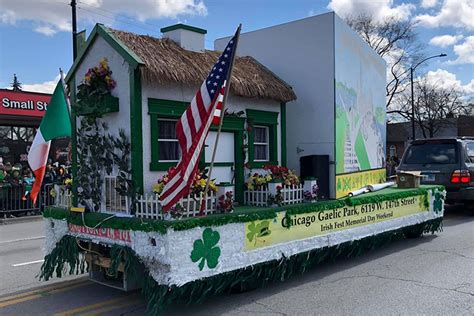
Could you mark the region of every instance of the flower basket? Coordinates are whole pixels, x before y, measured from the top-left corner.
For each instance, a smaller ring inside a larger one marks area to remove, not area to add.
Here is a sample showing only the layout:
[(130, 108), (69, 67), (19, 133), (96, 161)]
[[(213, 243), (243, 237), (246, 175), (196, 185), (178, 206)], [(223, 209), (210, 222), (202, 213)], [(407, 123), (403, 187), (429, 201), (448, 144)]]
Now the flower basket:
[(94, 115), (100, 115), (117, 112), (119, 111), (119, 98), (115, 97), (110, 94), (97, 95), (99, 96), (90, 97), (85, 100), (78, 101), (77, 106), (73, 107), (73, 111), (75, 115), (81, 116)]

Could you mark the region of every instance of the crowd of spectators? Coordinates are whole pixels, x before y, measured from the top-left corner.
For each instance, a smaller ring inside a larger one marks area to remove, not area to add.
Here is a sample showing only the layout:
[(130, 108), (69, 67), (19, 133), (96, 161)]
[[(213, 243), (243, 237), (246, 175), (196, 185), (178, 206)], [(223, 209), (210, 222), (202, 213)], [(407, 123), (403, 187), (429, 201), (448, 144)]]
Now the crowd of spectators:
[[(17, 204), (21, 207), (21, 205), (14, 202), (20, 200), (25, 201), (29, 200), (29, 195), (35, 180), (34, 174), (27, 164), (18, 163), (13, 165), (9, 162), (0, 164), (0, 200), (3, 200), (1, 204), (5, 206), (7, 204), (6, 200), (10, 200), (10, 208)], [(48, 193), (47, 190), (50, 190), (53, 184), (63, 185), (66, 181), (66, 179), (70, 179), (69, 165), (60, 165), (58, 162), (54, 162), (50, 159), (47, 164), (46, 170), (41, 189), (41, 194)]]

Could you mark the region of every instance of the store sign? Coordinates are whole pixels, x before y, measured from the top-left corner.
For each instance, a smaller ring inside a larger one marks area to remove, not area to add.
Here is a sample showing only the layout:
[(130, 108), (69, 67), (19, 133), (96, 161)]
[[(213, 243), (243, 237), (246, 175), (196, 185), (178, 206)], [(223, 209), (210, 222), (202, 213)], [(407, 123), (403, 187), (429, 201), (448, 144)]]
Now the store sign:
[(336, 175), (336, 199), (347, 196), (349, 192), (359, 189), (367, 185), (372, 184), (382, 183), (386, 182), (386, 169), (378, 169), (358, 172), (338, 175)]
[(280, 212), (275, 220), (264, 220), (251, 222), (245, 224), (245, 250), (252, 250), (273, 245), (317, 236), (321, 236), (336, 232), (358, 227), (374, 224), (410, 215), (430, 211), (425, 203), (426, 195), (420, 195), (411, 197), (354, 206), (349, 206), (317, 212), (295, 215), (288, 218), (285, 216), (285, 212)]
[(42, 117), (45, 113), (49, 102), (52, 96), (44, 94), (39, 94), (27, 92), (17, 92), (6, 90), (0, 90), (0, 115), (8, 115), (31, 116)]
[(72, 233), (76, 233), (87, 236), (92, 238), (95, 237), (104, 238), (116, 241), (121, 241), (130, 244), (131, 242), (131, 236), (130, 231), (110, 228), (90, 228), (83, 226), (73, 224), (69, 224), (69, 231)]

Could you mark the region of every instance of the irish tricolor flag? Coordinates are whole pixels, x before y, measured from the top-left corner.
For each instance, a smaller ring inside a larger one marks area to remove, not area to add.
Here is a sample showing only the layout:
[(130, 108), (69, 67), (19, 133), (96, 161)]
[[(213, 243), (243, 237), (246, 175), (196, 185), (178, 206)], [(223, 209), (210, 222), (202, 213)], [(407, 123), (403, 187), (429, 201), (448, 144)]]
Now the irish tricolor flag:
[(28, 162), (35, 176), (35, 181), (32, 188), (30, 196), (34, 204), (40, 191), (44, 175), (45, 175), (46, 165), (50, 148), (51, 140), (60, 137), (71, 136), (71, 124), (66, 96), (63, 85), (60, 79), (55, 89), (39, 128), (36, 134), (32, 145), (28, 154)]

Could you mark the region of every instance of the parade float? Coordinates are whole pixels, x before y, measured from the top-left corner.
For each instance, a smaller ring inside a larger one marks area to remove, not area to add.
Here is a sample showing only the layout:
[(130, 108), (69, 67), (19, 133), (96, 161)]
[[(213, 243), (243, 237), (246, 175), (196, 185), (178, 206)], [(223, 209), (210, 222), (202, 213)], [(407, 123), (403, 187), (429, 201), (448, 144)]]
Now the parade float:
[[(286, 279), (325, 262), (357, 255), (403, 237), (415, 237), (441, 230), (444, 206), (444, 187), (436, 186), (400, 189), (392, 185), (383, 185), (385, 177), (360, 176), (353, 182), (361, 196), (352, 189), (337, 199), (329, 199), (336, 191), (335, 173), (330, 178), (331, 193), (321, 194), (319, 179), (310, 176), (298, 177), (299, 167), (287, 162), (287, 135), (293, 135), (305, 127), (289, 120), (301, 87), (291, 86), (255, 58), (238, 54), (235, 59), (229, 95), (221, 119), (221, 128), (211, 127), (199, 156), (198, 171), (191, 178), (189, 193), (166, 210), (160, 196), (175, 174), (175, 166), (181, 161), (175, 126), (221, 53), (203, 49), (205, 30), (180, 24), (165, 28), (161, 39), (111, 29), (99, 24), (92, 32), (65, 79), (71, 88), (73, 169), (73, 189), (57, 192), (57, 205), (44, 211), (45, 237), (45, 260), (39, 277), (45, 280), (69, 273), (88, 273), (93, 281), (125, 290), (141, 288), (148, 302), (148, 312), (155, 314), (172, 302), (198, 303), (211, 296), (233, 290), (244, 290)], [(380, 161), (371, 156), (381, 152), (378, 146), (368, 146), (364, 153), (370, 163), (365, 170), (380, 169)], [(324, 127), (327, 116), (314, 116), (313, 127)], [(314, 115), (314, 109), (309, 103), (306, 109), (297, 108), (300, 116)], [(213, 155), (216, 136), (221, 139)], [(314, 143), (318, 141), (318, 134), (313, 134)], [(352, 169), (358, 163), (348, 161)], [(348, 118), (354, 111), (349, 110), (345, 114)], [(214, 169), (209, 176), (210, 164)], [(333, 102), (328, 111), (337, 105)]]

